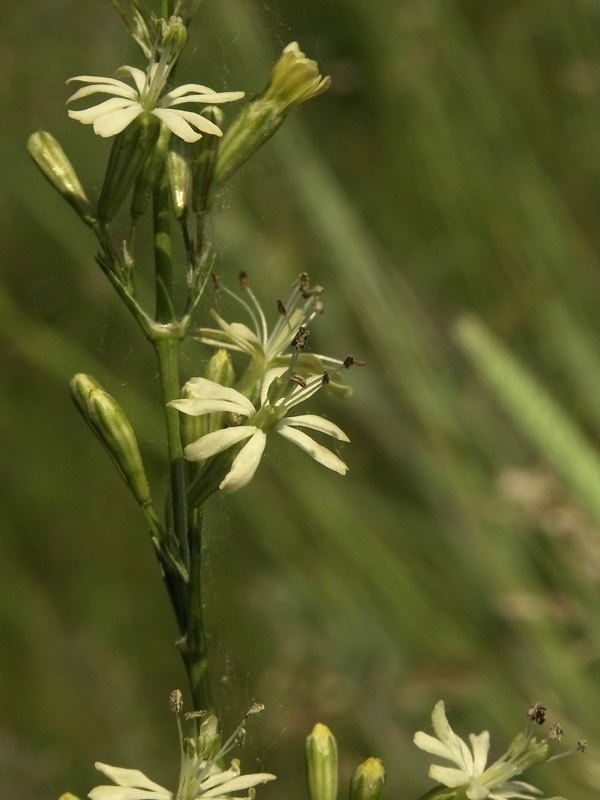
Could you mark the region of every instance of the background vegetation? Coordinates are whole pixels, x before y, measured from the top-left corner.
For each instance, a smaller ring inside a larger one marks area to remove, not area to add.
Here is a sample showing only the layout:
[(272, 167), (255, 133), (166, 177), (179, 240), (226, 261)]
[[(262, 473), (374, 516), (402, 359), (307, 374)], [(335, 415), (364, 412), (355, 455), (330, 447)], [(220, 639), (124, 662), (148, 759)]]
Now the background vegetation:
[[(600, 5), (592, 0), (382, 0), (375, 4), (354, 0), (205, 0), (180, 77), (257, 94), (282, 46), (294, 40), (334, 78), (331, 91), (302, 109), (234, 182), (215, 221), (222, 278), (233, 285), (241, 268), (249, 272), (255, 292), (275, 315), (275, 303), (302, 269), (327, 287), (326, 312), (310, 338), (315, 351), (363, 356), (369, 367), (348, 374), (356, 393), (350, 402), (325, 401), (318, 407), (350, 433), (348, 478), (328, 474), (282, 443), (273, 448), (249, 490), (213, 503), (208, 526), (208, 605), (218, 664), (219, 695), (232, 723), (253, 699), (268, 709), (254, 724), (244, 757), (248, 769), (261, 764), (281, 777), (260, 796), (302, 798), (302, 740), (317, 719), (327, 723), (339, 737), (344, 780), (356, 763), (371, 754), (384, 757), (389, 773), (388, 798), (417, 796), (427, 788), (427, 757), (412, 746), (413, 731), (426, 727), (435, 700), (445, 698), (453, 725), (464, 732), (489, 728), (497, 755), (522, 724), (528, 703), (543, 700), (566, 729), (566, 742), (587, 738), (590, 752), (544, 770), (538, 782), (550, 793), (581, 799), (600, 789), (600, 482), (596, 477), (600, 424)], [(104, 75), (134, 58), (120, 21), (101, 0), (11, 3), (3, 23), (0, 230), (3, 269), (0, 296), (1, 373), (0, 650), (0, 795), (53, 799), (67, 788), (83, 796), (95, 783), (94, 760), (141, 768), (161, 782), (173, 781), (178, 747), (165, 698), (184, 678), (172, 645), (175, 632), (142, 522), (108, 460), (71, 406), (66, 383), (75, 371), (92, 372), (119, 398), (136, 423), (156, 484), (162, 443), (153, 357), (93, 262), (93, 238), (42, 179), (24, 152), (27, 135), (42, 126), (60, 139), (88, 186), (99, 188), (108, 145), (66, 117), (64, 78), (82, 73)], [(536, 378), (538, 388), (528, 385), (513, 363), (496, 360), (501, 345)], [(207, 354), (199, 346), (189, 351), (189, 373), (197, 375)], [(489, 344), (467, 313), (475, 315), (496, 338)], [(540, 406), (540, 386), (563, 411)]]

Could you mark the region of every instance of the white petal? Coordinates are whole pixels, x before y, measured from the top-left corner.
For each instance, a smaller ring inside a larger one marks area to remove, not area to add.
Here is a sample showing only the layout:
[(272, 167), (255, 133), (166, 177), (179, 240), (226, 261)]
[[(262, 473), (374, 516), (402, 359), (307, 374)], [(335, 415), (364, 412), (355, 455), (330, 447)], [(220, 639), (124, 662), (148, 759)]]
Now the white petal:
[(469, 777), (463, 770), (435, 765), (429, 767), (429, 777), (438, 782), (448, 787), (453, 788), (469, 784)]
[(255, 413), (256, 409), (248, 398), (233, 388), (224, 386), (214, 381), (199, 377), (188, 380), (184, 387), (184, 391), (189, 394), (192, 399), (209, 400), (226, 400), (239, 405), (245, 415), (249, 415)]
[(202, 138), (201, 134), (195, 132), (192, 126), (204, 132), (219, 136), (223, 135), (222, 130), (198, 113), (185, 111), (161, 108), (156, 108), (151, 112), (160, 119), (173, 133), (189, 143), (192, 143)]
[(142, 113), (142, 108), (137, 102), (128, 107), (103, 115), (95, 120), (93, 127), (96, 134), (103, 137), (110, 137), (121, 133), (135, 119)]
[(219, 488), (226, 493), (231, 493), (242, 488), (250, 482), (256, 471), (260, 462), (266, 443), (266, 434), (261, 430), (255, 428), (253, 436), (247, 444), (242, 448), (233, 461), (231, 469), (225, 478), (221, 483)]
[(116, 73), (118, 75), (125, 74), (129, 74), (133, 80), (140, 94), (144, 89), (148, 81), (146, 73), (141, 69), (125, 65), (119, 68)]
[(206, 791), (202, 791), (201, 796), (210, 798), (221, 797), (225, 794), (246, 789), (257, 785), (263, 783), (276, 779), (275, 775), (267, 773), (258, 773), (254, 774), (244, 775), (232, 779), (227, 782)]
[(453, 760), (453, 755), (450, 749), (436, 738), (422, 731), (419, 731), (415, 733), (413, 740), (414, 744), (421, 749), (433, 755), (450, 760)]
[(248, 412), (239, 403), (226, 400), (219, 400), (186, 398), (169, 402), (168, 405), (186, 414), (194, 416), (199, 416), (210, 413), (221, 412), (230, 412), (247, 416)]
[(188, 123), (193, 127), (203, 132), (221, 137), (223, 133), (217, 125), (199, 113), (182, 109), (170, 109), (159, 105), (158, 110), (163, 112), (168, 115), (174, 115)]
[(111, 98), (87, 109), (79, 110), (68, 110), (69, 117), (73, 118), (85, 124), (91, 124), (98, 118), (106, 114), (126, 108), (138, 105), (130, 100), (118, 98)]
[(118, 785), (124, 787), (134, 787), (142, 789), (148, 789), (166, 794), (171, 794), (158, 784), (151, 780), (143, 773), (139, 770), (115, 767), (101, 762), (95, 762), (95, 768)]
[(474, 776), (478, 776), (482, 774), (485, 769), (487, 761), (490, 744), (490, 740), (488, 731), (483, 731), (480, 735), (470, 734), (469, 737), (473, 754), (473, 772)]
[(171, 98), (176, 98), (190, 92), (194, 92), (203, 94), (206, 93), (212, 93), (215, 91), (209, 87), (199, 84), (189, 83), (180, 86), (170, 91), (167, 95)]
[(96, 76), (82, 75), (70, 78), (65, 82), (68, 84), (74, 81), (78, 81), (84, 83), (109, 84), (115, 86), (127, 85), (120, 80), (113, 78), (101, 76)]
[(119, 85), (110, 84), (106, 83), (87, 86), (82, 87), (69, 97), (66, 102), (69, 103), (94, 93), (104, 93), (129, 99), (134, 101), (138, 99), (138, 94), (135, 89), (126, 84), (121, 82), (117, 82)]
[(291, 426), (286, 425), (287, 420), (283, 419), (274, 429), (282, 436), (295, 444), (310, 455), (314, 459), (319, 463), (341, 475), (345, 475), (348, 470), (347, 465), (338, 457), (333, 452), (314, 441), (311, 437)]
[(89, 800), (172, 800), (172, 793), (164, 789), (158, 792), (130, 787), (110, 786), (98, 786), (88, 793)]
[(170, 92), (164, 96), (160, 101), (167, 100), (165, 105), (174, 106), (190, 102), (205, 104), (219, 104), (236, 101), (244, 97), (244, 92), (215, 92), (180, 96), (174, 95), (174, 92)]
[(312, 415), (308, 414), (306, 415), (294, 416), (285, 418), (286, 424), (295, 427), (303, 427), (326, 434), (338, 440), (346, 442), (351, 441), (348, 437), (338, 426), (326, 419), (317, 415)]
[(251, 437), (257, 429), (253, 426), (238, 426), (227, 428), (209, 433), (184, 448), (184, 454), (186, 459), (191, 460), (203, 460), (223, 451), (245, 439)]
[(451, 753), (451, 760), (469, 775), (473, 775), (473, 757), (465, 742), (455, 734), (448, 722), (445, 712), (445, 707), (443, 701), (438, 701), (432, 713), (432, 721), (435, 733), (439, 740), (448, 747)]

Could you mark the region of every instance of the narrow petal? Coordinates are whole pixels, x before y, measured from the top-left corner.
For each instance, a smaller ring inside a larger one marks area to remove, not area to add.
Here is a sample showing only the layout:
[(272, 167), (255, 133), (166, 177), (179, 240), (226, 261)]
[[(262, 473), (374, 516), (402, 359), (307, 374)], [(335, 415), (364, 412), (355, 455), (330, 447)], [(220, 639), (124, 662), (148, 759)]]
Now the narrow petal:
[(70, 78), (66, 80), (66, 84), (76, 81), (84, 83), (107, 84), (115, 86), (127, 85), (115, 78), (100, 76), (81, 75)]
[(481, 775), (485, 769), (487, 761), (490, 744), (490, 740), (488, 731), (483, 731), (480, 735), (470, 734), (469, 737), (473, 754), (473, 774), (477, 776)]
[(106, 114), (126, 108), (134, 106), (141, 108), (130, 100), (118, 98), (111, 98), (87, 109), (77, 110), (68, 110), (68, 116), (85, 124), (91, 124), (98, 118)]
[(238, 403), (227, 400), (199, 399), (188, 398), (168, 402), (168, 405), (186, 414), (193, 416), (199, 416), (210, 413), (221, 412), (230, 412), (247, 416), (248, 414), (247, 410)]
[(95, 120), (93, 127), (96, 134), (102, 137), (109, 137), (114, 136), (122, 132), (135, 119), (142, 113), (142, 108), (137, 102), (128, 107), (103, 115)]
[(150, 790), (116, 786), (98, 786), (88, 793), (89, 800), (172, 800), (172, 793), (165, 790), (158, 792), (150, 791)]
[(188, 83), (189, 84), (184, 84), (168, 92), (168, 98), (177, 98), (190, 92), (195, 93), (206, 94), (214, 93), (214, 89), (200, 84)]
[(346, 442), (351, 441), (348, 437), (338, 426), (326, 419), (317, 415), (312, 415), (308, 414), (298, 416), (286, 417), (285, 422), (293, 427), (303, 427), (326, 434), (338, 440)]
[(443, 701), (438, 701), (432, 713), (432, 722), (435, 734), (442, 743), (446, 744), (452, 754), (451, 760), (470, 775), (473, 775), (473, 757), (465, 742), (455, 734), (447, 720)]
[(147, 74), (141, 69), (125, 65), (119, 68), (116, 73), (118, 75), (125, 74), (129, 74), (133, 80), (139, 93), (141, 94), (145, 87), (148, 81)]
[(237, 455), (234, 460), (230, 471), (221, 483), (219, 488), (226, 493), (231, 493), (242, 488), (250, 482), (256, 471), (260, 462), (266, 443), (266, 434), (261, 430), (254, 428), (254, 433), (251, 439), (241, 450)]
[(275, 430), (282, 436), (295, 444), (310, 455), (317, 462), (341, 475), (345, 475), (348, 471), (348, 467), (341, 459), (328, 449), (317, 443), (309, 436), (293, 427), (286, 424), (288, 420), (284, 419), (276, 426)]
[(159, 792), (149, 790), (130, 787), (112, 786), (98, 786), (88, 793), (89, 800), (172, 800), (172, 793), (163, 789)]
[(453, 761), (453, 754), (447, 746), (434, 737), (422, 731), (419, 731), (414, 734), (413, 741), (415, 745), (426, 752), (436, 756)]
[(248, 416), (256, 411), (255, 407), (247, 397), (231, 387), (227, 387), (213, 381), (203, 378), (193, 378), (186, 382), (184, 391), (189, 394), (192, 399), (197, 399), (204, 400), (208, 399), (215, 400), (225, 400), (236, 403), (243, 409), (242, 413)]
[(179, 109), (175, 110), (164, 107), (161, 105), (152, 112), (157, 116), (174, 132), (179, 135), (172, 124), (177, 125), (177, 121), (186, 123), (202, 132), (218, 136), (224, 135), (221, 130), (217, 125), (198, 113)]
[(209, 433), (185, 447), (184, 452), (185, 458), (189, 460), (203, 460), (219, 453), (247, 438), (253, 436), (257, 429), (253, 426), (238, 426), (227, 428)]
[(226, 782), (207, 791), (203, 791), (201, 796), (209, 798), (221, 797), (225, 794), (246, 789), (257, 785), (263, 783), (276, 779), (275, 775), (267, 773), (255, 773), (257, 774), (242, 775)]
[(429, 777), (439, 783), (451, 788), (455, 788), (464, 785), (468, 785), (469, 781), (469, 776), (463, 770), (435, 765), (429, 767)]
[(244, 92), (214, 92), (181, 96), (178, 95), (174, 96), (174, 92), (170, 92), (161, 98), (161, 104), (164, 100), (164, 105), (175, 106), (185, 103), (191, 102), (205, 104), (221, 104), (236, 101), (244, 97)]
[(197, 132), (180, 116), (180, 112), (161, 108), (154, 108), (151, 113), (160, 119), (169, 129), (174, 134), (183, 140), (189, 143), (193, 143), (202, 138), (202, 134)]
[(161, 792), (168, 795), (170, 793), (158, 784), (147, 777), (144, 773), (139, 770), (115, 767), (101, 762), (95, 762), (95, 768), (115, 783), (122, 787), (133, 787)]
[(95, 84), (82, 87), (69, 97), (66, 102), (69, 103), (94, 93), (103, 93), (110, 94), (114, 96), (126, 98), (134, 101), (138, 99), (138, 94), (135, 89), (126, 84), (118, 81), (117, 85), (110, 83)]

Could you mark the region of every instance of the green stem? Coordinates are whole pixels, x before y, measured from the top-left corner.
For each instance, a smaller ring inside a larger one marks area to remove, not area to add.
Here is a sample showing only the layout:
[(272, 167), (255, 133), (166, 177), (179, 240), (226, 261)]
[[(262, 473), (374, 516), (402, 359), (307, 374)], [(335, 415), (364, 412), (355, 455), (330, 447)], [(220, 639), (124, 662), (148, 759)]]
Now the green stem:
[(189, 527), (190, 541), (190, 574), (188, 600), (187, 629), (186, 635), (179, 645), (188, 676), (192, 696), (195, 709), (213, 711), (213, 706), (210, 682), (208, 651), (208, 642), (204, 627), (201, 566), (202, 562), (202, 541), (201, 537), (202, 525), (202, 517), (201, 510), (192, 513)]
[(170, 226), (169, 191), (167, 172), (163, 169), (162, 173), (155, 186), (153, 196), (154, 255), (155, 263), (156, 320), (160, 323), (173, 323), (175, 319), (173, 300), (173, 280), (172, 247)]
[(189, 557), (190, 553), (187, 532), (187, 491), (186, 468), (181, 440), (180, 416), (177, 410), (166, 405), (171, 401), (180, 397), (179, 359), (180, 338), (162, 336), (153, 340), (158, 360), (167, 434), (171, 492), (171, 515), (175, 536), (179, 544), (181, 555), (185, 565), (189, 570)]

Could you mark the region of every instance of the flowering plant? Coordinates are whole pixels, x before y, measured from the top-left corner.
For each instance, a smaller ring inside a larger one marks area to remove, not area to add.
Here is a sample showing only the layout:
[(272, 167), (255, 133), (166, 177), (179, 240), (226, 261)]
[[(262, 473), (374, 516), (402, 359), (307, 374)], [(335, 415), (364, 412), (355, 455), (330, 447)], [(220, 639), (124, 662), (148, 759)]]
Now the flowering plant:
[[(43, 130), (29, 137), (29, 151), (40, 170), (97, 238), (96, 262), (153, 349), (160, 382), (164, 428), (165, 496), (156, 502), (163, 485), (152, 486), (136, 432), (118, 402), (93, 376), (78, 372), (71, 381), (71, 394), (77, 409), (112, 460), (144, 518), (177, 624), (177, 647), (184, 666), (194, 711), (182, 717), (183, 700), (179, 691), (170, 696), (179, 729), (180, 769), (176, 788), (164, 788), (139, 770), (96, 763), (97, 768), (110, 782), (91, 789), (90, 800), (252, 800), (257, 787), (276, 779), (270, 772), (242, 773), (239, 759), (225, 760), (235, 746), (243, 744), (247, 718), (263, 708), (253, 704), (232, 736), (222, 741), (221, 712), (213, 696), (214, 662), (205, 618), (203, 506), (218, 492), (233, 493), (251, 484), (273, 432), (292, 443), (329, 471), (345, 477), (349, 468), (341, 456), (312, 437), (326, 436), (338, 446), (351, 440), (340, 426), (317, 413), (291, 413), (299, 405), (325, 395), (348, 398), (353, 391), (339, 378), (342, 371), (365, 362), (352, 356), (332, 357), (310, 351), (309, 340), (312, 324), (323, 311), (322, 290), (302, 271), (286, 301), (276, 300), (278, 319), (271, 328), (245, 272), (240, 273), (240, 296), (214, 275), (217, 252), (208, 231), (215, 200), (233, 174), (273, 136), (293, 109), (325, 92), (331, 83), (293, 41), (284, 48), (262, 92), (240, 107), (231, 121), (220, 107), (245, 99), (245, 91), (216, 91), (199, 82), (175, 84), (175, 74), (199, 0), (162, 0), (160, 18), (141, 0), (112, 0), (144, 56), (142, 66), (121, 66), (112, 78), (83, 74), (67, 80), (82, 85), (67, 99), (69, 117), (113, 140), (98, 199), (85, 189), (65, 152), (51, 134)], [(548, 760), (553, 735), (540, 741), (529, 732), (515, 739), (504, 756), (488, 766), (489, 734), (470, 735), (471, 748), (450, 729), (441, 700), (432, 714), (435, 737), (421, 731), (415, 735), (415, 745), (454, 766), (431, 765), (429, 775), (443, 785), (426, 796), (462, 800), (532, 800), (541, 793), (530, 784), (516, 779), (527, 767)], [(309, 800), (336, 800), (338, 783), (337, 743), (329, 729), (319, 722), (305, 741)], [(350, 779), (350, 800), (381, 800), (386, 774), (380, 759), (369, 758), (357, 767)], [(149, 304), (139, 287), (145, 251), (139, 240), (147, 230), (142, 221), (151, 216), (155, 296)], [(245, 321), (226, 321), (227, 314), (211, 308), (210, 319), (202, 318), (202, 301), (211, 282), (216, 293), (244, 309)], [(191, 362), (181, 358), (184, 342), (203, 347)], [(78, 104), (93, 95), (108, 96), (87, 108)]]

